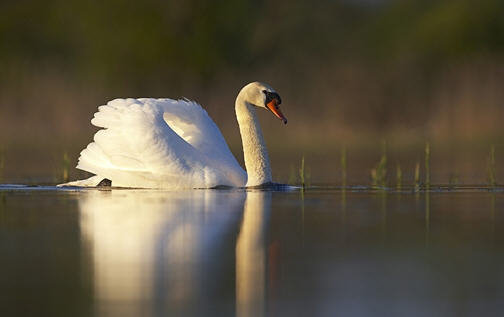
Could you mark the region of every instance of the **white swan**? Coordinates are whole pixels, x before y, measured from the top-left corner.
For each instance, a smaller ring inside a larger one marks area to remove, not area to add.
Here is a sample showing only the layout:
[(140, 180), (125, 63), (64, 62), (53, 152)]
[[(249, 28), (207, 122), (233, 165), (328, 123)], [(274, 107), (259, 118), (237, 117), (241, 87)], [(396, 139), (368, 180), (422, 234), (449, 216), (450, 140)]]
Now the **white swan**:
[(90, 178), (64, 184), (60, 186), (95, 186), (105, 179), (111, 180), (112, 186), (144, 188), (209, 188), (222, 185), (235, 187), (256, 186), (271, 183), (272, 179), (269, 158), (254, 107), (269, 109), (277, 117), (287, 124), (287, 120), (278, 107), (281, 102), (279, 95), (268, 84), (253, 82), (242, 88), (236, 99), (235, 108), (243, 145), (244, 159), (247, 172), (242, 169), (229, 149), (219, 129), (203, 108), (195, 102), (187, 100), (157, 99), (148, 98), (134, 99), (115, 99), (100, 107), (91, 122), (95, 126), (103, 128), (94, 135), (94, 141), (81, 152), (77, 168), (97, 175)]

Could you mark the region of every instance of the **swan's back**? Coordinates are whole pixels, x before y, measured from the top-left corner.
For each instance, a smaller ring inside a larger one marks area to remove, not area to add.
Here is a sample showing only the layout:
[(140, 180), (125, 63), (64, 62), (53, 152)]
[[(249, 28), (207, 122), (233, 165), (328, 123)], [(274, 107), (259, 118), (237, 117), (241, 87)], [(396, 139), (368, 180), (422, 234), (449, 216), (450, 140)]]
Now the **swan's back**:
[(95, 134), (94, 139), (81, 153), (77, 168), (96, 174), (101, 178), (109, 178), (114, 186), (158, 188), (188, 188), (211, 187), (219, 185), (244, 186), (246, 182), (246, 173), (239, 165), (229, 149), (219, 129), (201, 106), (194, 102), (187, 100), (157, 99), (150, 98), (130, 99), (115, 99), (100, 107), (91, 122), (102, 129)]

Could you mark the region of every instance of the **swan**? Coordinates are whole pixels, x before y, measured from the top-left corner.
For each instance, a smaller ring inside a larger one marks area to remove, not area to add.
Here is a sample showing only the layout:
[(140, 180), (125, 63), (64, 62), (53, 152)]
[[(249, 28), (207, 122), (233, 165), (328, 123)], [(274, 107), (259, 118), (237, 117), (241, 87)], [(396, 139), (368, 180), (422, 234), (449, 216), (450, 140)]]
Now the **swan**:
[(58, 186), (97, 186), (106, 183), (118, 187), (179, 189), (186, 188), (211, 188), (219, 186), (240, 187), (251, 187), (272, 184), (270, 163), (263, 135), (254, 108), (264, 108), (269, 110), (286, 125), (287, 120), (280, 110), (281, 98), (275, 90), (267, 84), (253, 81), (242, 88), (235, 101), (235, 110), (242, 141), (246, 173), (231, 152), (225, 140), (217, 126), (202, 107), (196, 102), (186, 99), (176, 100), (164, 98), (115, 99), (99, 107), (90, 123), (102, 129), (96, 132), (92, 142), (81, 152), (76, 168), (95, 174), (91, 178), (65, 183)]

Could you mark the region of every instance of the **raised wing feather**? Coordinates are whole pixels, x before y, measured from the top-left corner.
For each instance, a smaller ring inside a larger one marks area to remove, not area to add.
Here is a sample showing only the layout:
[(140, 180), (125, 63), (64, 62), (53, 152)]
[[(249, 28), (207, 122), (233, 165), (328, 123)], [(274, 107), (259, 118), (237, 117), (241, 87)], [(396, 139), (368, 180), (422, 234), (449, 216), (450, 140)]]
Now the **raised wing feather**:
[(220, 131), (205, 111), (197, 103), (186, 100), (158, 99), (145, 99), (116, 99), (100, 107), (91, 122), (95, 126), (103, 128), (96, 133), (93, 141), (81, 153), (77, 167), (105, 178), (111, 179), (114, 186), (171, 188), (210, 187), (218, 185), (243, 186), (247, 176), (230, 151)]
[(239, 166), (236, 160), (229, 149), (225, 140), (220, 131), (208, 114), (198, 103), (189, 100), (155, 99), (139, 99), (148, 103), (154, 102), (163, 107), (163, 117), (165, 121), (170, 127), (174, 131), (187, 142), (206, 155), (216, 160), (223, 161), (230, 164), (234, 164)]

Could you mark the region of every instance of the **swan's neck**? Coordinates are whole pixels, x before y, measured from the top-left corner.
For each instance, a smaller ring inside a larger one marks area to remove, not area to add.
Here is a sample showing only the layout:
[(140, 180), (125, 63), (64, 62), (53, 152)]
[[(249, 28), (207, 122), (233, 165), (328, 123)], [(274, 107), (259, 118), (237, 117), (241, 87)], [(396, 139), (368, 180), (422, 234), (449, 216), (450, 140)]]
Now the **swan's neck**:
[(254, 108), (256, 107), (244, 101), (240, 94), (236, 101), (235, 108), (243, 146), (245, 165), (248, 177), (246, 186), (255, 186), (270, 182), (272, 179), (269, 158), (261, 129)]

